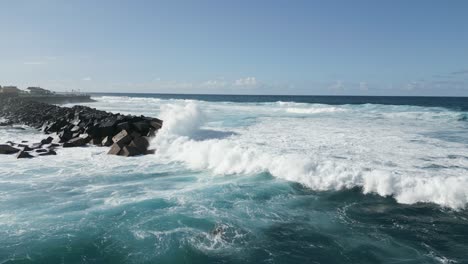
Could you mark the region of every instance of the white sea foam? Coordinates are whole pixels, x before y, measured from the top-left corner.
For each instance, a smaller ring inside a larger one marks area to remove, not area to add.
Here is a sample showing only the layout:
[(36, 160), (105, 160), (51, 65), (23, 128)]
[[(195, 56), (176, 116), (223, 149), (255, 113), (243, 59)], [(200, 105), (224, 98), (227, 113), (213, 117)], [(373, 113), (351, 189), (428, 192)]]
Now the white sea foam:
[[(454, 208), (464, 207), (468, 202), (468, 153), (466, 149), (466, 122), (458, 122), (455, 118), (459, 113), (448, 110), (406, 106), (361, 105), (357, 106), (333, 106), (284, 102), (255, 104), (249, 103), (224, 103), (187, 100), (167, 100), (148, 98), (101, 97), (91, 106), (109, 111), (158, 116), (164, 120), (164, 126), (152, 143), (158, 154), (132, 159), (124, 159), (105, 155), (105, 148), (95, 148), (61, 149), (53, 160), (44, 157), (18, 162), (11, 156), (0, 156), (0, 179), (4, 184), (21, 185), (38, 185), (37, 178), (50, 189), (62, 182), (73, 180), (86, 180), (115, 172), (144, 173), (152, 169), (156, 171), (173, 171), (173, 163), (212, 175), (252, 174), (267, 172), (278, 178), (301, 183), (315, 190), (339, 190), (345, 188), (361, 187), (365, 193), (375, 193), (385, 196), (391, 195), (400, 203), (431, 202)], [(79, 190), (85, 193), (102, 193), (100, 206), (114, 206), (134, 200), (143, 200), (155, 195), (149, 190), (138, 194), (116, 193), (112, 195), (107, 194), (117, 185), (94, 186), (92, 190)], [(45, 136), (32, 129), (21, 131), (0, 129), (0, 140), (4, 142), (8, 140), (20, 141), (26, 139), (39, 140)], [(213, 132), (199, 139), (200, 130)], [(300, 116), (289, 109), (304, 109)]]
[(327, 113), (340, 112), (345, 111), (344, 109), (336, 107), (325, 107), (317, 108), (313, 107), (311, 108), (286, 108), (286, 111), (290, 113), (305, 114), (310, 114)]
[[(465, 175), (468, 162), (464, 159), (449, 160), (445, 156), (455, 153), (462, 156), (467, 154), (462, 144), (447, 142), (420, 136), (427, 127), (420, 127), (418, 133), (414, 133), (415, 127), (402, 127), (397, 123), (390, 123), (386, 120), (381, 122), (368, 123), (368, 120), (346, 120), (313, 122), (289, 118), (263, 118), (256, 125), (238, 130), (239, 135), (225, 139), (211, 139), (199, 141), (190, 138), (190, 131), (194, 132), (196, 125), (202, 124), (200, 108), (191, 103), (166, 106), (161, 114), (167, 120), (172, 119), (163, 129), (153, 144), (158, 148), (157, 158), (167, 162), (178, 161), (195, 170), (209, 170), (218, 175), (241, 174), (253, 174), (266, 171), (276, 177), (301, 183), (315, 190), (339, 190), (344, 188), (361, 187), (365, 193), (375, 193), (385, 196), (392, 195), (400, 203), (431, 202), (455, 208), (463, 208), (468, 201), (468, 180)], [(440, 162), (452, 169), (434, 170), (422, 168), (432, 162)], [(424, 157), (429, 159), (439, 157), (440, 161), (423, 161)], [(176, 127), (188, 127), (181, 132)]]

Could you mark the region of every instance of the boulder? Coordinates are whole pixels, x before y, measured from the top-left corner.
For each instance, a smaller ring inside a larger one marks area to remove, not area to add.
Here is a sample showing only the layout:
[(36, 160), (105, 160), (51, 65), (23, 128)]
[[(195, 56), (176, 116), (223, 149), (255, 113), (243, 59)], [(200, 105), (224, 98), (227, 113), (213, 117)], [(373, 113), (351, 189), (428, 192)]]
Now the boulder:
[(0, 126), (9, 126), (13, 125), (13, 122), (9, 121), (5, 121), (7, 122), (0, 122)]
[(114, 143), (107, 154), (112, 155), (119, 155), (122, 150), (122, 145), (117, 144), (119, 143)]
[(24, 151), (20, 151), (17, 155), (17, 159), (26, 158), (30, 158), (35, 157), (33, 156), (30, 154), (29, 153), (29, 152)]
[(13, 154), (19, 152), (20, 150), (9, 145), (4, 144), (0, 144), (0, 154)]
[(90, 140), (90, 144), (98, 146), (101, 146), (102, 144), (102, 140), (103, 142), (102, 138), (93, 138)]
[(113, 137), (112, 139), (114, 143), (117, 143), (122, 146), (122, 145), (126, 145), (131, 142), (132, 138), (126, 130), (123, 130)]
[(30, 148), (30, 147), (26, 145), (24, 146), (20, 146), (23, 147), (22, 151), (26, 151), (26, 152), (34, 150)]
[(58, 134), (59, 139), (60, 138), (60, 143), (66, 142), (73, 138), (73, 133), (71, 132), (67, 129), (63, 130)]
[(104, 137), (109, 136), (113, 136), (115, 133), (115, 128), (114, 126), (116, 121), (113, 119), (109, 120), (108, 120), (103, 123), (100, 124), (97, 130), (98, 130), (98, 132), (99, 136)]
[(157, 149), (150, 149), (146, 151), (145, 153), (146, 154), (144, 155), (155, 154), (156, 150)]
[(132, 140), (132, 141), (129, 145), (129, 146), (137, 148), (141, 153), (145, 153), (146, 151), (149, 146), (149, 142), (148, 138), (144, 137), (137, 137)]
[(81, 129), (81, 127), (80, 127), (76, 125), (69, 130), (73, 133), (79, 132)]
[(48, 150), (44, 149), (36, 149), (35, 152), (38, 153), (43, 153), (48, 152)]
[(148, 134), (145, 136), (151, 137), (155, 137), (157, 132), (157, 130), (155, 128), (151, 127), (150, 128)]
[(159, 119), (155, 118), (154, 118), (150, 121), (150, 125), (155, 129), (158, 130), (162, 127), (163, 121)]
[(41, 153), (40, 152), (39, 156), (46, 156), (53, 155), (57, 155), (57, 153), (53, 150), (48, 150), (47, 152)]
[(43, 144), (41, 143), (34, 143), (32, 144), (28, 147), (32, 150), (42, 148)]
[(76, 147), (85, 146), (87, 144), (87, 140), (84, 138), (80, 137), (76, 137), (63, 144), (64, 149), (65, 148), (72, 147)]
[(112, 138), (109, 136), (108, 136), (104, 138), (101, 143), (102, 146), (106, 146), (107, 147), (112, 145), (113, 143)]
[(117, 127), (120, 131), (125, 130), (129, 131), (131, 128), (131, 126), (129, 122), (123, 122), (118, 124), (117, 123)]
[(139, 132), (133, 131), (131, 134), (132, 140), (134, 138), (141, 137), (141, 134)]
[(51, 137), (49, 137), (40, 141), (42, 142), (40, 143), (45, 144), (51, 144), (53, 140), (53, 138)]
[(149, 134), (148, 133), (150, 128), (150, 124), (149, 123), (144, 121), (140, 121), (140, 122), (133, 123), (132, 125), (137, 131), (143, 135)]
[(140, 151), (136, 148), (131, 146), (124, 146), (119, 154), (120, 156), (124, 156), (127, 157), (140, 155), (146, 153)]

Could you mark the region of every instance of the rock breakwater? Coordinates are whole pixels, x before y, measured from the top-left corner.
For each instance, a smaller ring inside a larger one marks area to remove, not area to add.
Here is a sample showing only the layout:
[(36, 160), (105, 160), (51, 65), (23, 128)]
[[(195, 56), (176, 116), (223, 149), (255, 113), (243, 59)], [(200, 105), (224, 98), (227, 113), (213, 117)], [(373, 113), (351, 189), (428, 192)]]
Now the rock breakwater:
[(149, 150), (150, 140), (163, 125), (163, 121), (157, 118), (109, 113), (85, 106), (61, 107), (54, 105), (17, 98), (2, 98), (0, 102), (0, 117), (8, 120), (0, 125), (6, 126), (14, 124), (24, 124), (38, 129), (51, 136), (39, 142), (30, 144), (26, 141), (20, 143), (10, 142), (0, 145), (0, 154), (12, 154), (17, 153), (17, 158), (28, 158), (37, 156), (56, 155), (55, 148), (81, 147), (90, 144), (101, 146), (110, 147), (108, 154), (123, 156), (134, 156), (154, 153), (154, 150)]

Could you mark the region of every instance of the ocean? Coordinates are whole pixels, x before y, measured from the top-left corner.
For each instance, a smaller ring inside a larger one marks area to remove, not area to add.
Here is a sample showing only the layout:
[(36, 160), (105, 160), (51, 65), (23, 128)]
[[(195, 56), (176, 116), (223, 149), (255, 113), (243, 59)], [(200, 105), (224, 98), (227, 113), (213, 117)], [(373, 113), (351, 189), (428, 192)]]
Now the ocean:
[[(0, 263), (406, 263), (468, 263), (468, 98), (406, 97), (260, 96), (129, 94), (93, 94), (97, 102), (82, 104), (106, 111), (158, 117), (164, 120), (164, 125), (150, 145), (157, 150), (155, 155), (128, 158), (106, 155), (107, 148), (93, 146), (58, 150), (58, 155), (18, 161), (14, 155), (0, 155)], [(0, 142), (43, 139), (46, 135), (25, 126), (23, 130), (0, 128)]]

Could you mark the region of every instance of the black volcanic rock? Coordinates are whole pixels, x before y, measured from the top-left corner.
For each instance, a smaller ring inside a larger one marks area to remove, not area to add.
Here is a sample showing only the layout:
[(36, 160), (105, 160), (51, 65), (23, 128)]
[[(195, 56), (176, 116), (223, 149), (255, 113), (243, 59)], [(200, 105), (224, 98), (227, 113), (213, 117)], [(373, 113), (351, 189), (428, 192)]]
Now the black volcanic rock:
[(49, 137), (40, 141), (42, 142), (40, 143), (45, 144), (51, 144), (53, 140), (53, 138), (51, 137)]
[[(64, 143), (62, 147), (70, 147), (83, 146), (89, 143), (94, 145), (113, 146), (109, 152), (111, 154), (126, 156), (133, 156), (147, 153), (148, 145), (143, 136), (155, 136), (158, 130), (162, 127), (163, 121), (156, 118), (117, 114), (102, 111), (84, 106), (63, 107), (22, 99), (21, 97), (13, 98), (8, 98), (0, 97), (0, 116), (8, 120), (5, 124), (11, 125), (16, 124), (24, 124), (42, 131), (46, 134), (56, 133), (59, 142)], [(40, 142), (28, 146), (24, 144), (23, 151), (30, 151), (35, 149), (46, 148), (51, 149), (54, 139), (53, 137), (48, 137)], [(14, 148), (9, 150), (3, 150), (3, 152), (20, 151), (19, 149)], [(12, 142), (10, 147), (17, 145)]]
[(57, 155), (57, 153), (53, 150), (48, 150), (47, 152), (41, 153), (40, 152), (39, 156), (46, 156), (53, 155)]
[(9, 145), (3, 144), (1, 144), (0, 147), (0, 154), (13, 154), (19, 152), (20, 150)]
[(46, 149), (38, 149), (34, 151), (37, 153), (44, 153), (49, 151)]
[(26, 158), (32, 158), (35, 156), (33, 156), (27, 152), (25, 151), (20, 151), (17, 155), (17, 159)]
[(101, 143), (102, 146), (106, 146), (107, 147), (112, 145), (113, 143), (112, 138), (109, 136), (108, 136), (104, 138)]
[(149, 146), (149, 140), (145, 137), (137, 137), (132, 140), (132, 141), (129, 145), (129, 146), (137, 148), (141, 153), (145, 153), (147, 149)]
[(127, 157), (141, 155), (145, 153), (146, 152), (142, 152), (138, 149), (134, 147), (130, 146), (124, 146), (119, 154), (120, 156), (124, 156)]
[(86, 139), (81, 137), (76, 137), (78, 138), (74, 138), (63, 144), (64, 149), (65, 148), (70, 147), (76, 147), (85, 146), (87, 144), (87, 140)]

